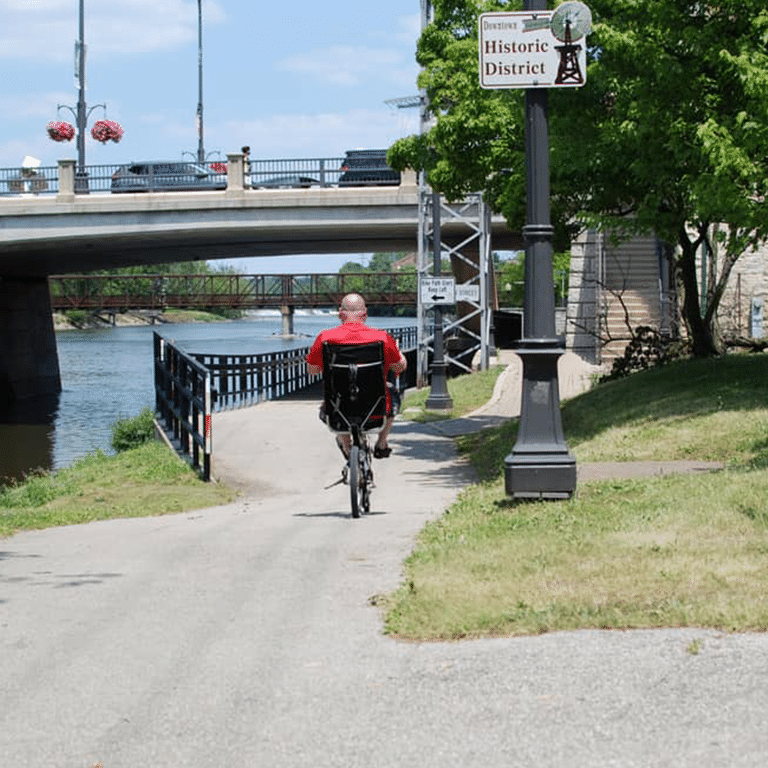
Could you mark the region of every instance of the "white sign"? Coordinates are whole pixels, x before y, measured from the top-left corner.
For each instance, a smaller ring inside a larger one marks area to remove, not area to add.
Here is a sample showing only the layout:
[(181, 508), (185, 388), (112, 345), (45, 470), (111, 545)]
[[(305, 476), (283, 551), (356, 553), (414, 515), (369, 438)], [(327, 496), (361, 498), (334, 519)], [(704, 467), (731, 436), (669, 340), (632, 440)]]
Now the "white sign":
[(454, 304), (456, 300), (455, 297), (455, 278), (421, 278), (420, 283), (420, 299), (423, 304)]
[(533, 88), (578, 87), (584, 85), (586, 78), (586, 35), (591, 27), (591, 13), (586, 5), (580, 2), (564, 2), (554, 11), (497, 12), (481, 14), (479, 18), (479, 58), (481, 87), (490, 89), (511, 88)]
[(480, 285), (475, 284), (456, 285), (456, 301), (473, 302), (477, 303), (480, 299)]

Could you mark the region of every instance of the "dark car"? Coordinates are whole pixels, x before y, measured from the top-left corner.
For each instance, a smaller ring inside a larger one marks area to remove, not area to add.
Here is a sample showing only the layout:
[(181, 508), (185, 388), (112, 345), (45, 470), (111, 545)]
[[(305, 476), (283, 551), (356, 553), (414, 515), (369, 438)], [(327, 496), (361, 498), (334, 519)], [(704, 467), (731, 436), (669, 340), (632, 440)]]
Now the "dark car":
[(227, 185), (226, 173), (218, 173), (197, 163), (180, 161), (151, 161), (134, 163), (119, 168), (112, 176), (111, 189), (112, 193), (186, 191), (201, 191), (224, 190)]
[(339, 179), (339, 186), (380, 186), (399, 185), (401, 181), (399, 172), (392, 169), (386, 162), (387, 149), (369, 149), (367, 150), (351, 150), (346, 152), (344, 161), (341, 167), (342, 173)]

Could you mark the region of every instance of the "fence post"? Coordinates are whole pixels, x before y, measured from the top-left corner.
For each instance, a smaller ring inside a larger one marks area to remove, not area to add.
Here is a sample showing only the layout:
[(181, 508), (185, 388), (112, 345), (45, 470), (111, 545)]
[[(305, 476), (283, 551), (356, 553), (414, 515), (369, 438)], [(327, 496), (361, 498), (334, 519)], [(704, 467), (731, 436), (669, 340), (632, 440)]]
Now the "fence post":
[(210, 480), (211, 470), (212, 440), (212, 404), (211, 381), (211, 374), (209, 369), (205, 374), (204, 381), (204, 445), (203, 468), (203, 478), (206, 482)]
[(244, 155), (241, 153), (227, 153), (227, 185), (226, 194), (242, 194), (244, 190)]
[(58, 160), (58, 189), (57, 200), (65, 202), (73, 202), (75, 197), (75, 165), (76, 161), (73, 159)]

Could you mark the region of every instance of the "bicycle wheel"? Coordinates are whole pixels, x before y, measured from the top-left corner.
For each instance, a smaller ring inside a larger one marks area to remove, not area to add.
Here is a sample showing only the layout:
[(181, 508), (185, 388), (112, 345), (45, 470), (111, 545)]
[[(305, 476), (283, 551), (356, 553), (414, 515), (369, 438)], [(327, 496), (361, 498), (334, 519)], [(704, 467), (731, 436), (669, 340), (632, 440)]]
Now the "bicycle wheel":
[(349, 481), (352, 518), (359, 518), (365, 507), (364, 497), (366, 492), (366, 481), (360, 446), (352, 445), (350, 450), (349, 459)]
[(373, 473), (371, 469), (371, 452), (366, 444), (365, 449), (361, 449), (360, 453), (361, 459), (361, 472), (364, 478), (362, 492), (363, 512), (370, 513), (370, 500), (371, 490), (373, 486)]

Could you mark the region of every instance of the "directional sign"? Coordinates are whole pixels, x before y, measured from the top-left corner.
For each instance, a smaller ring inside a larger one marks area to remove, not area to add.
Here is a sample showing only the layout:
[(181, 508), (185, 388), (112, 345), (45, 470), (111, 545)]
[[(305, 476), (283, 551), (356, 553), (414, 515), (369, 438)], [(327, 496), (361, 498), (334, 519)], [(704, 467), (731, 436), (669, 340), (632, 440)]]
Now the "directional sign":
[(428, 278), (422, 277), (420, 281), (420, 299), (423, 304), (441, 305), (450, 304), (455, 304), (455, 278)]
[(464, 284), (456, 286), (456, 301), (473, 302), (479, 302), (480, 298), (480, 286), (476, 284)]

